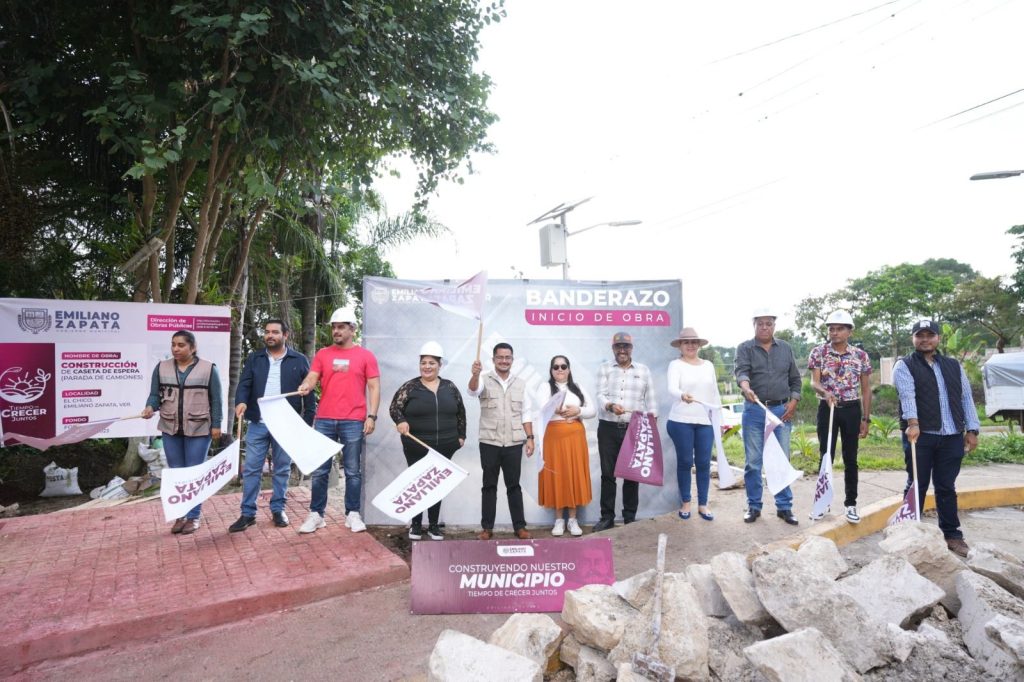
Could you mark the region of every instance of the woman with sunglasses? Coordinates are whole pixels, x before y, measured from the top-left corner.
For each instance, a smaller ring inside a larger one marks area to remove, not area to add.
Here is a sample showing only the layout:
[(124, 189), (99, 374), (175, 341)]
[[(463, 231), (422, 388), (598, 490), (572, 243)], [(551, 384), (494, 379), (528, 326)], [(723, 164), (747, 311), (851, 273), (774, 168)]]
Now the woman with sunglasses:
[(714, 438), (712, 425), (705, 405), (720, 409), (721, 401), (714, 364), (698, 357), (699, 348), (707, 344), (707, 340), (700, 337), (692, 326), (683, 329), (670, 344), (680, 350), (680, 357), (670, 363), (667, 376), (668, 391), (675, 401), (668, 417), (667, 431), (674, 444), (677, 458), (677, 477), (681, 500), (678, 517), (683, 520), (691, 518), (691, 470), (696, 462), (696, 473), (699, 517), (710, 522), (714, 517), (708, 508), (711, 451)]
[(558, 391), (564, 394), (563, 402), (548, 424), (544, 435), (543, 448), (544, 467), (539, 475), (539, 505), (554, 509), (555, 520), (551, 535), (562, 536), (567, 528), (572, 536), (582, 536), (582, 530), (577, 520), (577, 507), (586, 505), (592, 500), (592, 487), (590, 473), (590, 461), (586, 432), (580, 419), (593, 418), (596, 414), (595, 405), (591, 397), (573, 381), (569, 360), (565, 356), (557, 355), (550, 360), (548, 382), (540, 386), (537, 393), (538, 405), (545, 405)]

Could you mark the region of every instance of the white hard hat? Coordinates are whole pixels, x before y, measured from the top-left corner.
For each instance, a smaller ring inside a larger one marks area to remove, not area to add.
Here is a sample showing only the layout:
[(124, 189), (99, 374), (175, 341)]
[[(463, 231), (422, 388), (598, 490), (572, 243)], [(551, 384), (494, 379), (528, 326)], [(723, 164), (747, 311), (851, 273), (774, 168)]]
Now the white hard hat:
[(755, 320), (761, 317), (770, 317), (774, 319), (778, 317), (776, 313), (772, 308), (768, 307), (755, 308), (752, 315), (752, 319)]
[(855, 325), (854, 324), (853, 319), (849, 312), (842, 310), (836, 310), (829, 315), (825, 322), (826, 326), (835, 324), (842, 325), (846, 325), (853, 329)]
[(424, 343), (419, 352), (419, 356), (431, 356), (440, 359), (444, 357), (444, 352), (442, 347), (437, 341), (429, 341)]
[(354, 306), (347, 306), (337, 309), (332, 313), (329, 324), (342, 323), (349, 323), (355, 326), (357, 319)]

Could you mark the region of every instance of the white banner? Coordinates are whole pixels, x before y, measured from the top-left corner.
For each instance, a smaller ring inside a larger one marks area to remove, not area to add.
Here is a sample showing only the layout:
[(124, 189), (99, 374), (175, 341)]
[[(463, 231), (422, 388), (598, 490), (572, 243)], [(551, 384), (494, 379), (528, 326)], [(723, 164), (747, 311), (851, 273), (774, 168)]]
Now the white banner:
[(802, 471), (795, 470), (791, 465), (787, 454), (783, 450), (774, 432), (777, 427), (782, 425), (782, 421), (764, 406), (765, 418), (765, 423), (763, 453), (763, 469), (769, 491), (774, 495), (780, 492), (802, 476)]
[(208, 499), (239, 473), (238, 469), (240, 446), (240, 442), (236, 440), (219, 454), (201, 464), (189, 467), (163, 469), (160, 490), (165, 519), (169, 522), (182, 517), (192, 508)]
[(468, 476), (468, 471), (453, 462), (431, 448), (427, 448), (427, 455), (410, 466), (372, 500), (372, 505), (390, 517), (406, 523), (413, 517), (425, 511), (434, 504), (442, 500)]
[(712, 425), (717, 458), (718, 483), (719, 489), (726, 489), (736, 485), (736, 477), (726, 457), (722, 440), (722, 405), (713, 405), (701, 402), (707, 413)]
[(218, 426), (226, 427), (231, 316), (228, 307), (114, 302), (0, 298), (0, 418), (4, 432), (42, 439), (52, 439), (73, 427), (108, 420), (107, 427), (89, 436), (106, 438), (157, 435), (157, 420), (119, 420), (125, 416), (142, 413), (149, 395), (153, 368), (162, 360), (170, 358), (171, 335), (177, 330), (189, 330), (196, 336), (198, 355), (216, 364), (221, 378), (224, 421)]
[(265, 397), (258, 399), (261, 417), (273, 437), (281, 446), (304, 475), (310, 475), (328, 459), (343, 449), (339, 443), (321, 434), (307, 424), (282, 395)]
[(535, 449), (533, 457), (535, 461), (535, 466), (538, 473), (544, 468), (543, 454), (543, 441), (547, 426), (553, 417), (556, 411), (561, 408), (565, 398), (565, 391), (558, 391), (541, 407), (538, 413), (538, 418), (533, 427)]

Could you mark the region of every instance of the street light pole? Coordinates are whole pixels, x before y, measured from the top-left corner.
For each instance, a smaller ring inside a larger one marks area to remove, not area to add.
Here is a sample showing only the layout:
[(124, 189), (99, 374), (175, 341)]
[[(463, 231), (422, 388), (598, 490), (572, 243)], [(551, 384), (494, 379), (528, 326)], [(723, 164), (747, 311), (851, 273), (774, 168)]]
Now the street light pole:
[(1003, 179), (1018, 176), (1024, 174), (1024, 170), (1010, 170), (1008, 171), (997, 171), (976, 173), (969, 178), (973, 181), (978, 180), (999, 179)]
[[(568, 237), (577, 235), (592, 229), (605, 226), (614, 227), (619, 227), (637, 225), (643, 222), (640, 220), (624, 220), (618, 221), (601, 222), (573, 232), (565, 231), (566, 243), (566, 249), (565, 260), (562, 264), (563, 276), (563, 280), (568, 280), (568, 251), (567, 249)], [(566, 230), (564, 222), (565, 218), (563, 213), (562, 220), (562, 224), (563, 230)]]

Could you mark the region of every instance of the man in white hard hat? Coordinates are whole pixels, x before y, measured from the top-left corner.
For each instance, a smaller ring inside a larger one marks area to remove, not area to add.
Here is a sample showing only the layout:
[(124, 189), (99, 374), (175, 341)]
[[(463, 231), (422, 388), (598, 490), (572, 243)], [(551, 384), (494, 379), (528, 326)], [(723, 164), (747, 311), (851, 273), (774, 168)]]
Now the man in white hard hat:
[[(742, 417), (742, 429), (746, 461), (744, 478), (748, 506), (743, 520), (748, 523), (754, 523), (761, 515), (763, 487), (762, 477), (765, 416), (757, 401), (762, 403), (784, 423), (775, 429), (775, 434), (783, 451), (788, 457), (792, 426), (790, 422), (795, 412), (801, 393), (801, 379), (791, 347), (785, 341), (774, 338), (775, 325), (777, 316), (772, 309), (762, 308), (753, 312), (754, 338), (741, 343), (737, 349), (734, 374), (746, 401)], [(792, 510), (793, 498), (791, 490), (788, 486), (774, 496), (778, 516), (791, 526), (799, 523)]]
[[(319, 380), (321, 387), (321, 395), (314, 428), (320, 433), (342, 444), (342, 460), (345, 477), (345, 525), (353, 532), (363, 532), (367, 529), (361, 517), (362, 491), (362, 454), (364, 438), (374, 432), (380, 397), (380, 374), (377, 361), (373, 353), (355, 343), (356, 317), (354, 308), (350, 306), (335, 310), (330, 319), (333, 344), (318, 351), (314, 357), (310, 371), (297, 390), (304, 395), (313, 390)], [(328, 481), (333, 462), (332, 456), (312, 474), (310, 513), (298, 532), (311, 533), (325, 526)]]
[[(808, 365), (811, 372), (811, 386), (820, 399), (817, 415), (817, 432), (821, 457), (829, 451), (834, 462), (837, 436), (841, 436), (844, 471), (846, 520), (855, 524), (861, 521), (856, 509), (858, 490), (858, 464), (857, 460), (859, 440), (868, 436), (872, 396), (869, 379), (872, 369), (870, 359), (865, 351), (848, 343), (855, 325), (851, 316), (846, 310), (835, 310), (826, 320), (829, 342), (813, 348), (809, 356)], [(824, 514), (811, 512), (810, 520), (820, 520)], [(832, 430), (829, 434), (830, 413), (833, 409)]]

